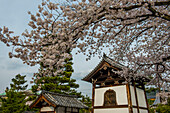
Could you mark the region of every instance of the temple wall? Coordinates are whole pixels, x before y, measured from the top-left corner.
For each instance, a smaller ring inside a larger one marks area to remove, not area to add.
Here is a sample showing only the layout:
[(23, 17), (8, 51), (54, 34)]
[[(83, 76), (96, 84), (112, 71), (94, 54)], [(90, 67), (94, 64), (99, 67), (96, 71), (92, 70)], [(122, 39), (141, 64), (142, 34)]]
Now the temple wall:
[(143, 107), (147, 108), (146, 101), (145, 97), (144, 90), (137, 88), (136, 87), (138, 101), (139, 107)]
[(54, 111), (54, 107), (42, 107), (40, 111), (42, 112), (45, 111)]
[(133, 108), (133, 113), (138, 113), (137, 108)]
[(127, 105), (128, 103), (127, 94), (126, 85), (123, 85), (119, 86), (114, 86), (110, 87), (98, 88), (95, 89), (94, 104), (94, 106), (103, 106), (104, 102), (104, 94), (107, 90), (111, 89), (115, 91), (116, 93), (116, 97), (117, 105)]
[(139, 112), (142, 113), (148, 113), (148, 110), (139, 109)]
[(56, 113), (65, 113), (65, 107), (59, 107), (56, 109)]
[(94, 113), (129, 113), (129, 112), (128, 108), (109, 108), (105, 109), (94, 109)]
[(79, 111), (80, 110), (76, 108), (72, 108), (66, 107), (68, 108), (62, 107), (57, 107), (55, 111), (57, 112), (55, 113), (72, 113), (70, 112), (78, 113)]
[(136, 106), (138, 104), (136, 104), (135, 91), (133, 86), (130, 86), (130, 91), (131, 95), (132, 105)]

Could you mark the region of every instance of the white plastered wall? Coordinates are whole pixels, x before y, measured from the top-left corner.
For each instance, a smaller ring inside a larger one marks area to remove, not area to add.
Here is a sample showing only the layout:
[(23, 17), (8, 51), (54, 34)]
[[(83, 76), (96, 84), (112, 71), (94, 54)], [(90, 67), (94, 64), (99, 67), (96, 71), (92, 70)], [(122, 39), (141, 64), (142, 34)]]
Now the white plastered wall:
[(42, 107), (40, 111), (54, 111), (54, 107)]
[(137, 88), (136, 89), (137, 95), (139, 107), (145, 107), (146, 108), (147, 107), (145, 97), (144, 90)]
[(137, 108), (133, 108), (133, 113), (138, 113)]
[(128, 103), (127, 96), (126, 85), (122, 85), (120, 86), (107, 87), (103, 88), (96, 88), (95, 90), (94, 105), (95, 106), (103, 106), (104, 100), (104, 94), (107, 90), (111, 89), (115, 91), (116, 92), (116, 96), (117, 104), (120, 105), (127, 105)]
[(132, 105), (136, 106), (136, 102), (135, 91), (133, 86), (130, 86), (130, 90), (131, 94)]
[(105, 109), (94, 109), (94, 113), (129, 113), (129, 112), (128, 108), (109, 108)]

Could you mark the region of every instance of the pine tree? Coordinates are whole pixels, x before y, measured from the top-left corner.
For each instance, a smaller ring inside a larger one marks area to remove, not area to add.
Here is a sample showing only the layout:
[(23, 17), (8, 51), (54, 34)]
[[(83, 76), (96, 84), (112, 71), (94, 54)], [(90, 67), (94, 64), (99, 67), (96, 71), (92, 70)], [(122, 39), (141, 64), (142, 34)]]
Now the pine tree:
[(89, 109), (82, 109), (81, 108), (80, 113), (91, 113), (92, 108), (91, 110), (92, 102), (89, 96), (87, 94), (86, 96), (82, 95), (82, 97), (80, 101), (89, 107)]
[[(35, 92), (39, 90), (44, 90), (52, 92), (65, 94), (74, 95), (78, 95), (76, 96), (81, 97), (81, 93), (79, 93), (74, 89), (76, 89), (80, 86), (74, 82), (76, 82), (76, 80), (71, 78), (71, 76), (74, 71), (72, 67), (73, 63), (72, 62), (72, 58), (68, 59), (68, 58), (64, 60), (65, 64), (63, 67), (64, 71), (56, 76), (50, 76), (52, 77), (46, 76), (40, 77), (40, 78), (39, 80), (37, 75), (36, 78), (34, 81), (35, 85), (32, 86), (32, 91)], [(42, 65), (44, 64), (41, 64), (41, 68), (47, 68)]]
[(12, 79), (12, 82), (14, 82), (9, 85), (11, 85), (11, 89), (10, 90), (7, 86), (6, 91), (6, 98), (1, 98), (2, 102), (1, 111), (3, 113), (21, 113), (26, 110), (28, 109), (28, 105), (27, 107), (25, 104), (27, 100), (26, 99), (25, 100), (26, 96), (23, 91), (24, 90), (26, 89), (28, 85), (24, 85), (26, 86), (23, 85), (27, 82), (25, 79), (26, 76), (22, 76), (19, 74), (15, 76), (16, 77)]
[(28, 81), (26, 80), (25, 79), (26, 75), (23, 76), (19, 74), (15, 76), (16, 77), (12, 79), (12, 82), (14, 82), (10, 84), (11, 88), (12, 89), (18, 92), (18, 91), (23, 90), (25, 90), (26, 89), (28, 85), (24, 85), (26, 86), (23, 85)]
[(16, 92), (12, 90), (10, 90), (6, 92), (6, 94), (7, 98), (1, 98), (2, 100), (2, 104), (1, 109), (2, 113), (21, 113), (27, 109), (27, 106), (24, 104), (26, 103), (25, 96), (22, 92)]
[[(36, 76), (34, 82), (36, 84), (32, 86), (32, 90), (33, 92), (37, 92), (39, 90), (44, 90), (57, 93), (72, 95), (76, 95), (79, 99), (82, 102), (90, 108), (88, 110), (84, 109), (83, 109), (79, 112), (85, 113), (83, 112), (90, 113), (91, 109), (91, 101), (90, 97), (82, 95), (81, 92), (77, 92), (76, 89), (80, 87), (78, 86), (80, 85), (76, 84), (76, 80), (71, 78), (72, 74), (74, 71), (72, 67), (73, 63), (73, 61), (72, 63), (73, 58), (67, 59), (69, 58), (65, 59), (64, 71), (56, 76), (44, 76), (39, 78), (39, 76)], [(43, 63), (40, 64), (41, 68), (48, 68), (44, 66), (43, 67)], [(70, 53), (69, 51), (68, 53)]]

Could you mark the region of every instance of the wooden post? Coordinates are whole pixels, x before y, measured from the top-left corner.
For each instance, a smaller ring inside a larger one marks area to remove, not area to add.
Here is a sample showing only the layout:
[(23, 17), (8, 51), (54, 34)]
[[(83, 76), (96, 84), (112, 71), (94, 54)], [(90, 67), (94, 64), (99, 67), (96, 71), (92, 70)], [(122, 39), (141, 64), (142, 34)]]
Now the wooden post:
[(130, 87), (129, 83), (127, 83), (126, 86), (127, 91), (128, 103), (129, 113), (133, 113), (132, 102), (131, 98)]
[(95, 94), (95, 90), (96, 82), (97, 80), (92, 79), (93, 88), (92, 89), (92, 113), (94, 113), (94, 102)]
[(95, 91), (95, 83), (93, 83), (92, 94), (92, 113), (94, 113), (94, 103)]
[(67, 112), (67, 107), (65, 107), (65, 113)]
[(135, 82), (133, 80), (134, 89), (136, 102), (137, 108), (138, 113), (139, 113), (139, 108), (138, 99), (137, 95), (136, 86)]

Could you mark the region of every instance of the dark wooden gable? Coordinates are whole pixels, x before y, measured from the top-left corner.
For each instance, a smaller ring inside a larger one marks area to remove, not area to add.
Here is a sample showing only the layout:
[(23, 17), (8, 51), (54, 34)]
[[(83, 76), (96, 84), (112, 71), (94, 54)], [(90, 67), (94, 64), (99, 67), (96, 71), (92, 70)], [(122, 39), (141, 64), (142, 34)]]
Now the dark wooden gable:
[(95, 69), (91, 71), (93, 72), (89, 73), (85, 78), (81, 79), (88, 82), (92, 82), (90, 83), (94, 82), (91, 80), (96, 80), (96, 84), (99, 85), (111, 85), (119, 83), (123, 83), (121, 82), (125, 81), (125, 79), (120, 77), (119, 75), (113, 72), (113, 70), (115, 71), (122, 70), (124, 66), (120, 64), (115, 62), (110, 58), (105, 55), (104, 54), (102, 61), (94, 68)]
[[(125, 82), (125, 78), (122, 77), (114, 72), (114, 71), (118, 71), (123, 70), (123, 69), (125, 66), (117, 62), (116, 62), (112, 59), (108, 57), (104, 54), (103, 58), (99, 64), (85, 77), (82, 80), (92, 83), (94, 80), (95, 82), (96, 83), (94, 84), (103, 86), (107, 85), (120, 84), (123, 82)], [(146, 82), (150, 81), (150, 79), (145, 77), (142, 77), (136, 80), (133, 80), (136, 82), (140, 84), (141, 84), (145, 81)]]
[(56, 105), (51, 102), (47, 99), (46, 100), (46, 96), (45, 98), (42, 94), (34, 101), (35, 102), (30, 105), (31, 110), (33, 108), (41, 108), (43, 106), (51, 106), (56, 107)]
[(55, 93), (46, 91), (43, 90), (39, 96), (30, 106), (30, 108), (36, 107), (41, 108), (43, 106), (53, 106), (54, 108), (57, 107), (61, 106), (63, 107), (74, 108), (81, 109), (85, 109), (89, 108), (77, 99), (77, 96), (73, 95), (68, 95)]

